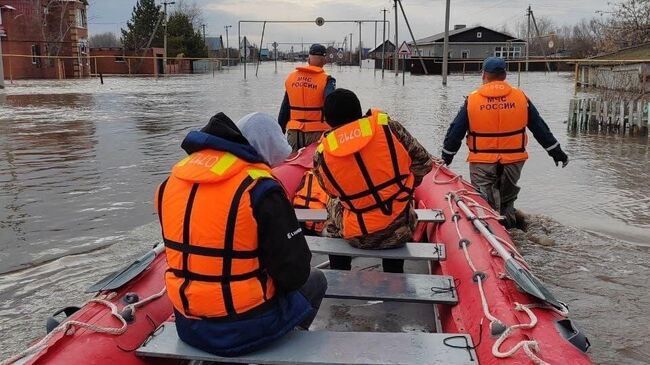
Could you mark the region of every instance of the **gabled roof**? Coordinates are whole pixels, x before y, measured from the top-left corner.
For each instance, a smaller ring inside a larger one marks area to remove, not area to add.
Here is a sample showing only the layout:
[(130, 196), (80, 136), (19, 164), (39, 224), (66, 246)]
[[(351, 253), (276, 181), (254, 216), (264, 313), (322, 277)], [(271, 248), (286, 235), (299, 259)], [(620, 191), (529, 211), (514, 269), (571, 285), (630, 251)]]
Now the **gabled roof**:
[[(449, 37), (471, 31), (475, 31), (481, 29), (488, 30), (504, 36), (504, 37), (509, 38), (510, 41), (514, 41), (525, 42), (508, 34), (501, 32), (496, 31), (492, 29), (481, 26), (475, 26), (473, 27), (468, 27), (459, 29), (449, 30)], [(441, 42), (445, 42), (444, 41), (445, 32), (442, 32), (437, 34), (417, 40), (416, 41), (418, 45), (423, 45)], [(413, 42), (408, 42), (409, 46), (413, 44)]]
[(380, 52), (385, 45), (387, 49), (390, 49), (392, 47), (393, 50), (395, 46), (394, 45), (390, 40), (386, 40), (384, 43), (379, 45), (375, 48), (369, 51), (369, 53)]
[(207, 47), (209, 51), (216, 51), (220, 50), (224, 48), (223, 41), (221, 36), (217, 37), (206, 37), (205, 40)]

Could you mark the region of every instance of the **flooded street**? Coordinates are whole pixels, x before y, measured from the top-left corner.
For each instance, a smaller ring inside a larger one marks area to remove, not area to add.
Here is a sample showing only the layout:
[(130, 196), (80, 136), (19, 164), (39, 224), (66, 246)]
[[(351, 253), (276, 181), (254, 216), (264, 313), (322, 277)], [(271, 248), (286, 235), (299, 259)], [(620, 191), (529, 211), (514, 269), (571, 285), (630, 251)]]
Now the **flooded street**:
[[(166, 78), (106, 78), (104, 86), (96, 79), (69, 81), (20, 81), (0, 94), (0, 360), (24, 347), (28, 341), (45, 333), (45, 318), (61, 307), (83, 303), (89, 297), (81, 292), (100, 277), (132, 260), (160, 239), (152, 202), (155, 186), (163, 180), (173, 163), (183, 156), (179, 144), (188, 130), (201, 128), (213, 114), (222, 110), (234, 120), (256, 110), (276, 115), (283, 95), (284, 78), (294, 65), (281, 63), (276, 75), (271, 64), (261, 66), (258, 79), (249, 67), (249, 80), (244, 81), (238, 68), (216, 74)], [(533, 268), (571, 309), (573, 318), (586, 330), (593, 345), (591, 353), (596, 363), (649, 364), (650, 350), (646, 345), (650, 332), (650, 231), (650, 145), (647, 137), (639, 138), (599, 135), (570, 135), (565, 128), (570, 99), (573, 95), (573, 74), (535, 73), (522, 76), (521, 86), (535, 104), (571, 159), (567, 169), (556, 168), (548, 154), (531, 138), (530, 156), (523, 172), (518, 207), (532, 216), (530, 231), (513, 234)], [(480, 83), (480, 76), (450, 76), (448, 87), (442, 88), (440, 77), (406, 76), (406, 88), (390, 71), (382, 81), (381, 71), (327, 68), (337, 79), (337, 86), (357, 91), (364, 108), (379, 107), (404, 124), (433, 154), (438, 156), (446, 130), (466, 95)], [(451, 166), (468, 177), (464, 147)], [(510, 80), (516, 84), (516, 73)]]

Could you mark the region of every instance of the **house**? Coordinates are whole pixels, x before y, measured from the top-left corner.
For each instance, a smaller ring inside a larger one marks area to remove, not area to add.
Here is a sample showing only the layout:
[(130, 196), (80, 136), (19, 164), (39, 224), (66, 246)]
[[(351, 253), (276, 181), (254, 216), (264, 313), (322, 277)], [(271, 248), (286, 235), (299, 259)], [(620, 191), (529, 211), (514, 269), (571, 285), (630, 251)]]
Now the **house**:
[[(506, 59), (520, 59), (525, 57), (525, 53), (527, 42), (504, 33), (500, 32), (481, 26), (467, 27), (464, 25), (455, 25), (453, 30), (449, 31), (449, 44), (448, 51), (450, 60), (471, 59), (482, 59), (492, 56), (500, 57)], [(419, 48), (419, 55), (423, 57), (443, 58), (444, 31), (442, 32), (416, 41)], [(415, 46), (413, 42), (408, 42), (409, 45), (415, 53)]]
[(205, 41), (208, 51), (208, 57), (212, 58), (216, 58), (223, 57), (222, 53), (225, 49), (223, 40), (221, 36), (217, 37), (205, 37)]
[[(395, 50), (395, 46), (391, 41), (387, 40), (382, 44), (378, 45), (377, 47), (373, 49), (368, 52), (368, 58), (375, 59), (381, 59), (382, 55), (383, 54), (384, 54), (386, 58), (392, 58), (392, 55)], [(385, 52), (384, 50), (385, 47)]]
[(650, 59), (650, 42), (638, 45), (621, 49), (617, 51), (596, 56), (589, 59), (589, 62), (579, 64), (577, 78), (579, 86), (592, 87), (610, 90), (644, 93), (650, 92), (650, 63), (646, 62)]
[(87, 13), (88, 4), (87, 0), (34, 0), (30, 1), (20, 0), (2, 0), (3, 9), (1, 14), (4, 31), (0, 37), (2, 44), (4, 67), (4, 75), (6, 79), (61, 78), (75, 78), (90, 76), (90, 65), (88, 44)]

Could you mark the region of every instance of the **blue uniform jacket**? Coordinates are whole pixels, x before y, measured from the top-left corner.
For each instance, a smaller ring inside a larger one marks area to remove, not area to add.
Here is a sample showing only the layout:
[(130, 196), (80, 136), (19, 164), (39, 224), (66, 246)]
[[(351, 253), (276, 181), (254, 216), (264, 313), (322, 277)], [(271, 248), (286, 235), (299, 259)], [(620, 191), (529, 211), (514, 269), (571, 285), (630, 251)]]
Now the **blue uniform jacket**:
[[(469, 128), (469, 120), (467, 108), (467, 99), (464, 104), (451, 124), (445, 136), (443, 147), (443, 153), (454, 155), (459, 150)], [(553, 135), (545, 121), (543, 120), (538, 111), (531, 101), (528, 99), (528, 128), (532, 133), (534, 137), (538, 142), (547, 152), (559, 146), (559, 143)]]

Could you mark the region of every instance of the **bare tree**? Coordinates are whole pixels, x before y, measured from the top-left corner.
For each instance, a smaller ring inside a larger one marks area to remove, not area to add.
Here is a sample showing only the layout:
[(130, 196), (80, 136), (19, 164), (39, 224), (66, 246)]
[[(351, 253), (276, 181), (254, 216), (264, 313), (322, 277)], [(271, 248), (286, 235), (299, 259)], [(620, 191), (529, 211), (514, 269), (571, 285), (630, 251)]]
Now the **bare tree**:
[(609, 11), (602, 11), (600, 16), (609, 16), (604, 20), (600, 20), (604, 30), (602, 48), (606, 50), (613, 50), (645, 43), (650, 42), (650, 0), (624, 0), (616, 3), (609, 3), (610, 7)]
[(188, 17), (194, 29), (198, 30), (205, 21), (202, 9), (197, 3), (192, 0), (176, 0), (176, 4), (173, 13), (180, 13)]
[(89, 38), (89, 46), (95, 48), (121, 47), (122, 45), (120, 41), (117, 37), (114, 32), (107, 32), (94, 35)]

